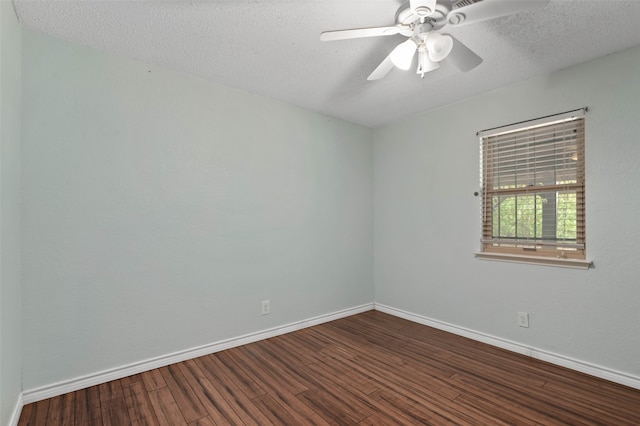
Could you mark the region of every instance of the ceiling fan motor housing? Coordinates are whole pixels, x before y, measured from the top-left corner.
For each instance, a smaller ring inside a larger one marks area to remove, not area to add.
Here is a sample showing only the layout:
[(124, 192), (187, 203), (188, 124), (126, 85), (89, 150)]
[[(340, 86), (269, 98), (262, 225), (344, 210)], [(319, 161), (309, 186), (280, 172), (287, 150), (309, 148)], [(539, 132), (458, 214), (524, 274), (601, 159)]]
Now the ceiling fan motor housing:
[(413, 10), (413, 12), (417, 15), (421, 17), (425, 17), (430, 15), (433, 11), (428, 7), (424, 6), (419, 6), (419, 7)]
[(410, 0), (409, 6), (413, 13), (414, 14), (421, 18), (424, 18), (432, 14), (435, 10), (437, 4), (437, 0)]
[[(452, 8), (452, 2), (449, 0), (439, 0), (432, 9), (427, 6), (420, 5), (414, 9), (411, 8), (411, 3), (408, 3), (399, 9), (396, 17), (396, 21), (398, 24), (405, 25), (417, 24), (423, 22), (431, 22), (435, 30), (439, 29), (447, 23), (446, 18)], [(418, 13), (421, 7), (427, 7), (431, 11), (427, 14)]]

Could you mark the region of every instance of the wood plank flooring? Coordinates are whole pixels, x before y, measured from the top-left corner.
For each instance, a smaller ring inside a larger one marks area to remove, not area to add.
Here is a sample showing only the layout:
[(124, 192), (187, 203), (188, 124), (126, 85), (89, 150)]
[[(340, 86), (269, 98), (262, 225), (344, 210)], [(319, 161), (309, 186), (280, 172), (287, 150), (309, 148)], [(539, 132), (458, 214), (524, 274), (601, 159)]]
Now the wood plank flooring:
[(378, 312), (371, 311), (281, 336), (176, 364), (24, 406), (19, 425), (137, 425), (399, 425), (412, 424), (461, 425), (640, 425), (640, 391), (602, 380)]

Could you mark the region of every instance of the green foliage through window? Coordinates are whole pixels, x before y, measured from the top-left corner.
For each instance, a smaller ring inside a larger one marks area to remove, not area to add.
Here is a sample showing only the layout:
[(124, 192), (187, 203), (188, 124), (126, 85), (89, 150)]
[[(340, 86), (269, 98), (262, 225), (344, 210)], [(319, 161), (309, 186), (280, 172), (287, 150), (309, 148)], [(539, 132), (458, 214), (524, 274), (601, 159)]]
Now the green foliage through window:
[[(577, 218), (576, 209), (576, 192), (557, 192), (546, 198), (536, 194), (504, 195), (493, 196), (493, 211), (492, 237), (506, 239), (538, 239), (570, 241), (576, 239)], [(544, 221), (553, 222), (553, 235), (543, 235), (543, 229)], [(551, 208), (549, 213), (544, 212), (545, 203), (552, 202), (555, 197), (555, 208)]]
[(498, 196), (494, 197), (493, 215), (493, 238), (517, 238), (521, 239), (542, 238), (542, 201), (540, 197), (529, 195), (516, 195), (514, 196)]

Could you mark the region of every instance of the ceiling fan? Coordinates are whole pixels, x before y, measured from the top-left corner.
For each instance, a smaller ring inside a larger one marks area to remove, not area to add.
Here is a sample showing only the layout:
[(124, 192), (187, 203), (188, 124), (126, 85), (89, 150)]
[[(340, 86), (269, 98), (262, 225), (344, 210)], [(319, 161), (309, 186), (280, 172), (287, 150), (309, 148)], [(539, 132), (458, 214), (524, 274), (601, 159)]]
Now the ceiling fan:
[(404, 70), (410, 69), (416, 52), (418, 52), (417, 74), (424, 78), (424, 74), (440, 67), (439, 62), (446, 58), (463, 73), (469, 71), (482, 63), (482, 59), (454, 37), (442, 32), (446, 27), (454, 28), (517, 13), (546, 5), (551, 0), (513, 0), (509, 1), (493, 0), (412, 0), (400, 8), (396, 15), (396, 24), (390, 26), (340, 30), (322, 32), (319, 38), (323, 41), (329, 41), (368, 37), (387, 36), (399, 34), (408, 38), (393, 49), (390, 53), (366, 79), (377, 80), (383, 78), (394, 66)]

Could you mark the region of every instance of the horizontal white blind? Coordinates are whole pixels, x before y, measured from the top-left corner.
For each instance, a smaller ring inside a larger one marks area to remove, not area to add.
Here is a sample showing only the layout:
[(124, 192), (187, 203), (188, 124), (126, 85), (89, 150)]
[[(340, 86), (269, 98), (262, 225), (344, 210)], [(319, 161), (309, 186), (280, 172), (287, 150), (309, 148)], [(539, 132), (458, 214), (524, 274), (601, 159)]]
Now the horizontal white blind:
[(499, 129), (490, 134), (484, 132), (481, 138), (482, 183), (483, 191), (483, 250), (556, 256), (584, 258), (585, 249), (584, 186), (584, 115), (547, 118), (545, 123), (538, 122), (517, 128)]

